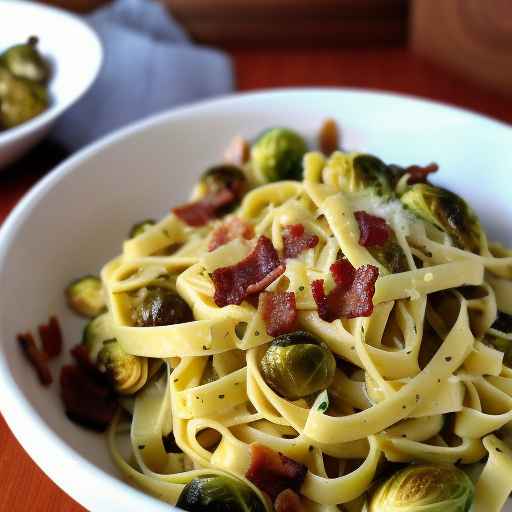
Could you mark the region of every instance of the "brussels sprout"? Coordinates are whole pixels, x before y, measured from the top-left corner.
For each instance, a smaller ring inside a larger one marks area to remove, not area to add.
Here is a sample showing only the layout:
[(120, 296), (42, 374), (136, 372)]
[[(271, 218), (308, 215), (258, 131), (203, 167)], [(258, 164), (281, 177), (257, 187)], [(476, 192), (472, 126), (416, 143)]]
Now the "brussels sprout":
[(66, 289), (66, 293), (68, 304), (72, 310), (81, 315), (86, 317), (93, 318), (97, 316), (105, 310), (106, 306), (101, 280), (95, 276), (89, 275), (78, 279), (72, 282)]
[(483, 232), (478, 217), (462, 198), (447, 190), (427, 184), (420, 183), (412, 186), (401, 196), (401, 202), (419, 217), (431, 223), (448, 234), (458, 248), (479, 253)]
[(281, 335), (273, 340), (264, 355), (260, 363), (261, 372), (267, 384), (279, 395), (290, 400), (308, 397), (313, 394), (328, 388), (333, 379), (336, 366), (334, 356), (326, 345), (305, 331), (298, 331), (293, 333)]
[(206, 188), (208, 192), (216, 192), (225, 188), (227, 188), (235, 193), (238, 199), (241, 197), (247, 185), (247, 180), (242, 170), (236, 166), (228, 164), (223, 164), (208, 169), (201, 177), (201, 182)]
[(147, 219), (147, 220), (142, 221), (132, 226), (129, 233), (129, 238), (131, 239), (136, 237), (140, 235), (146, 231), (149, 228), (154, 225), (155, 225), (155, 221), (151, 219)]
[(472, 504), (474, 493), (474, 486), (466, 473), (454, 466), (430, 464), (426, 465), (411, 465), (397, 472), (377, 488), (370, 500), (368, 512), (394, 512), (398, 511), (409, 512), (468, 512)]
[(112, 321), (110, 314), (106, 312), (96, 317), (88, 322), (83, 331), (82, 338), (82, 342), (87, 349), (91, 362), (95, 363), (99, 352), (103, 346), (103, 342), (114, 337)]
[(47, 82), (50, 76), (50, 72), (49, 65), (42, 56), (37, 48), (38, 42), (38, 37), (31, 36), (26, 43), (13, 46), (5, 51), (0, 57), (3, 64), (11, 73), (17, 77), (43, 84)]
[(150, 327), (170, 325), (192, 321), (193, 317), (192, 311), (186, 302), (174, 291), (159, 287), (149, 288), (147, 293), (141, 302), (137, 307), (136, 314), (136, 325), (140, 327)]
[(307, 146), (303, 138), (295, 132), (286, 128), (273, 128), (263, 133), (256, 141), (251, 149), (251, 161), (256, 175), (261, 182), (270, 182), (282, 180), (301, 180), (303, 172), (302, 164), (302, 160), (307, 150)]
[(49, 101), (46, 89), (38, 83), (15, 77), (6, 69), (0, 66), (0, 125), (4, 128), (11, 128), (27, 121), (38, 115), (48, 108)]
[(266, 508), (257, 493), (245, 483), (233, 477), (225, 475), (216, 475), (212, 474), (191, 480), (185, 487), (180, 496), (176, 505), (184, 510), (192, 512), (265, 512)]
[(373, 155), (365, 154), (354, 157), (351, 171), (354, 173), (351, 176), (347, 176), (347, 184), (345, 185), (351, 192), (358, 191), (371, 190), (378, 195), (386, 199), (390, 199), (394, 197), (394, 188), (399, 176), (398, 166), (389, 166)]
[(384, 245), (369, 247), (368, 249), (372, 256), (384, 266), (392, 273), (404, 272), (410, 270), (406, 256), (398, 242), (394, 233), (392, 235)]
[(116, 390), (121, 393), (132, 387), (139, 379), (142, 373), (142, 365), (146, 362), (145, 358), (135, 356), (126, 353), (117, 340), (114, 338), (109, 340), (105, 340), (102, 347), (97, 356), (97, 366), (109, 376)]

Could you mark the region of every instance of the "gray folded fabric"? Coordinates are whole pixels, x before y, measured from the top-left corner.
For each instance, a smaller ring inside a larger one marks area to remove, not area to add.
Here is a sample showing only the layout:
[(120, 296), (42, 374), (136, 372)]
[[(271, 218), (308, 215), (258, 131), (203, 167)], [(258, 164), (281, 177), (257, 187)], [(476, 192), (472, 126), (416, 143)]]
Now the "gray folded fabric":
[(88, 21), (100, 36), (104, 47), (104, 63), (97, 80), (83, 98), (59, 119), (52, 133), (52, 138), (71, 150), (76, 150), (121, 126), (175, 106), (230, 92), (233, 87), (233, 78), (230, 60), (221, 52), (192, 44), (185, 33), (161, 5), (151, 0), (119, 0), (87, 17)]

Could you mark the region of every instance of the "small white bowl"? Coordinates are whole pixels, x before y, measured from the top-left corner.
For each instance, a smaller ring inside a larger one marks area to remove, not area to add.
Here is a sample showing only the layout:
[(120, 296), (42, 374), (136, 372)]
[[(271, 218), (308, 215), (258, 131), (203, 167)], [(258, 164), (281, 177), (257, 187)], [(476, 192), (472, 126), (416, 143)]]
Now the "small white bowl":
[[(386, 161), (404, 165), (437, 162), (441, 169), (435, 181), (463, 195), (478, 212), (491, 238), (512, 244), (512, 191), (512, 130), (506, 125), (466, 111), (431, 102), (404, 96), (346, 89), (294, 89), (233, 96), (182, 108), (145, 120), (109, 136), (78, 153), (40, 181), (16, 207), (0, 230), (0, 409), (16, 437), (33, 459), (58, 485), (91, 511), (120, 510), (124, 512), (169, 512), (174, 509), (122, 483), (109, 456), (104, 438), (72, 424), (65, 416), (59, 395), (58, 372), (67, 354), (51, 365), (55, 381), (49, 389), (42, 388), (16, 344), (16, 334), (35, 328), (53, 314), (58, 315), (65, 337), (65, 352), (79, 341), (84, 323), (67, 309), (62, 291), (72, 278), (99, 270), (101, 265), (121, 251), (122, 243), (132, 224), (146, 218), (162, 216), (173, 206), (185, 200), (201, 172), (221, 159), (224, 149), (235, 133), (250, 138), (271, 126), (290, 126), (313, 141), (323, 120), (333, 116), (341, 125), (344, 148), (375, 153)], [(512, 501), (503, 511), (512, 512)]]
[(14, 128), (0, 132), (0, 170), (26, 152), (46, 135), (58, 117), (84, 94), (93, 83), (100, 69), (103, 57), (102, 46), (96, 34), (89, 26), (78, 18), (61, 10), (30, 2), (15, 0), (0, 0), (0, 52), (13, 45), (25, 42), (32, 35), (39, 37), (39, 47), (46, 58), (50, 60), (53, 72), (49, 87), (51, 106), (40, 115)]

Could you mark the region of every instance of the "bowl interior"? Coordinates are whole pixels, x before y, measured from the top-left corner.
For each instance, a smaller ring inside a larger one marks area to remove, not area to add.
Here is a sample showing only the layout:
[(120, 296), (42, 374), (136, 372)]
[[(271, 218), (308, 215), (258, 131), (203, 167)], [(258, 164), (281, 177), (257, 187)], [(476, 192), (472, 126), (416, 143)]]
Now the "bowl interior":
[(19, 127), (0, 133), (0, 141), (21, 128), (71, 103), (81, 95), (95, 77), (101, 62), (101, 48), (97, 38), (88, 26), (78, 18), (60, 10), (29, 2), (3, 0), (0, 4), (0, 19), (2, 20), (0, 34), (0, 52), (13, 45), (25, 42), (31, 36), (37, 36), (39, 40), (39, 47), (44, 56), (50, 61), (52, 68), (52, 78), (49, 84), (51, 99), (50, 109), (45, 113)]
[[(179, 110), (138, 125), (79, 154), (40, 183), (21, 204), (0, 232), (0, 288), (8, 293), (0, 293), (0, 379), (1, 407), (12, 429), (37, 462), (66, 490), (90, 508), (117, 504), (127, 492), (95, 469), (87, 468), (88, 482), (103, 482), (105, 495), (85, 497), (66, 479), (67, 463), (75, 457), (77, 471), (84, 466), (77, 453), (108, 474), (117, 475), (108, 455), (103, 437), (86, 431), (69, 422), (62, 411), (57, 381), (47, 390), (40, 387), (15, 344), (16, 333), (34, 328), (51, 314), (57, 314), (62, 324), (67, 349), (79, 342), (84, 322), (72, 315), (65, 306), (62, 290), (71, 279), (86, 273), (97, 272), (105, 261), (120, 252), (121, 244), (132, 224), (141, 219), (161, 216), (172, 206), (186, 199), (198, 175), (208, 166), (220, 160), (224, 148), (235, 133), (252, 139), (266, 127), (284, 125), (293, 127), (313, 140), (321, 123), (326, 117), (334, 117), (342, 128), (344, 148), (370, 151), (389, 161), (404, 164), (438, 162), (441, 169), (435, 181), (464, 195), (479, 213), (492, 238), (512, 243), (512, 233), (505, 220), (512, 217), (511, 186), (512, 130), (503, 125), (473, 114), (435, 104), (397, 96), (353, 91), (326, 91), (285, 91), (228, 98)], [(45, 449), (35, 446), (22, 422), (35, 427), (35, 438)], [(134, 510), (146, 498), (140, 497), (127, 504), (127, 510)], [(58, 382), (58, 369), (67, 356), (52, 365)], [(62, 455), (60, 466), (47, 459)]]

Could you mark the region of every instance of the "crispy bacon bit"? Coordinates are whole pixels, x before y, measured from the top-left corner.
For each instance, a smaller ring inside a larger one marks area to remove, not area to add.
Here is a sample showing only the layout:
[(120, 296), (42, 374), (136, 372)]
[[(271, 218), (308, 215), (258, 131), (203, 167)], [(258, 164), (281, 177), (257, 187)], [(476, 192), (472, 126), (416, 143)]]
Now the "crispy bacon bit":
[(176, 207), (171, 210), (180, 220), (193, 227), (199, 227), (204, 225), (217, 216), (220, 209), (232, 203), (236, 200), (236, 193), (228, 188), (224, 188), (216, 192), (210, 194), (198, 201), (192, 202)]
[(254, 229), (252, 225), (241, 219), (234, 217), (221, 225), (212, 232), (208, 247), (208, 251), (210, 252), (227, 243), (237, 238), (245, 238), (247, 241), (254, 237)]
[(251, 464), (245, 476), (249, 480), (261, 490), (266, 492), (274, 501), (280, 493), (286, 489), (290, 489), (298, 491), (303, 482), (307, 472), (307, 467), (261, 444), (255, 443), (250, 446), (251, 458)]
[(285, 227), (283, 235), (284, 251), (284, 258), (293, 258), (297, 256), (306, 249), (314, 248), (319, 242), (318, 236), (305, 232), (304, 226), (301, 224), (294, 224)]
[(290, 489), (284, 489), (277, 497), (274, 503), (274, 508), (276, 512), (304, 512), (304, 508), (301, 502), (299, 495)]
[(117, 408), (117, 402), (115, 394), (108, 382), (108, 378), (98, 370), (90, 360), (87, 351), (83, 345), (79, 345), (70, 351), (78, 364), (67, 365), (62, 368), (60, 377), (61, 395), (68, 418), (73, 421), (87, 428), (98, 431), (104, 431), (112, 420)]
[(40, 382), (44, 386), (49, 386), (52, 382), (52, 376), (48, 364), (48, 357), (46, 353), (39, 350), (31, 333), (27, 331), (27, 333), (17, 335), (18, 342), (25, 356), (36, 371)]
[(426, 182), (429, 174), (434, 173), (438, 171), (439, 167), (436, 163), (431, 163), (426, 166), (413, 165), (406, 168), (405, 171), (409, 176), (407, 182), (409, 184), (422, 183)]
[(331, 273), (336, 284), (335, 288), (326, 296), (324, 289), (324, 280), (313, 281), (311, 285), (313, 297), (317, 305), (319, 317), (326, 321), (330, 322), (338, 318), (347, 318), (366, 317), (371, 315), (373, 311), (373, 296), (375, 292), (375, 285), (378, 275), (378, 269), (371, 265), (364, 265), (356, 269), (346, 260), (338, 260), (331, 267)]
[(339, 149), (339, 131), (337, 123), (334, 119), (328, 119), (324, 121), (324, 122), (320, 130), (319, 135), (319, 146), (322, 153), (329, 155), (333, 152)]
[(212, 278), (215, 288), (214, 301), (220, 307), (232, 304), (239, 305), (248, 295), (257, 293), (263, 290), (285, 271), (285, 266), (280, 262), (279, 257), (270, 240), (262, 235), (251, 253), (239, 262), (231, 266), (218, 268), (212, 273)]
[(43, 324), (38, 327), (39, 334), (41, 339), (44, 351), (49, 358), (56, 357), (61, 354), (62, 346), (62, 332), (58, 321), (55, 316), (51, 316), (49, 320), (48, 324)]
[(260, 295), (260, 308), (267, 332), (271, 336), (277, 336), (294, 331), (296, 326), (297, 319), (297, 315), (295, 295), (293, 292), (287, 292), (271, 293), (265, 292)]
[(242, 165), (249, 161), (250, 155), (250, 146), (248, 142), (242, 137), (238, 135), (231, 140), (229, 145), (226, 149), (224, 155), (224, 160), (229, 163), (236, 165)]
[(358, 223), (360, 232), (359, 245), (366, 247), (380, 246), (384, 245), (391, 235), (391, 229), (387, 224), (385, 220), (379, 217), (369, 214), (364, 211), (356, 211), (354, 215)]

